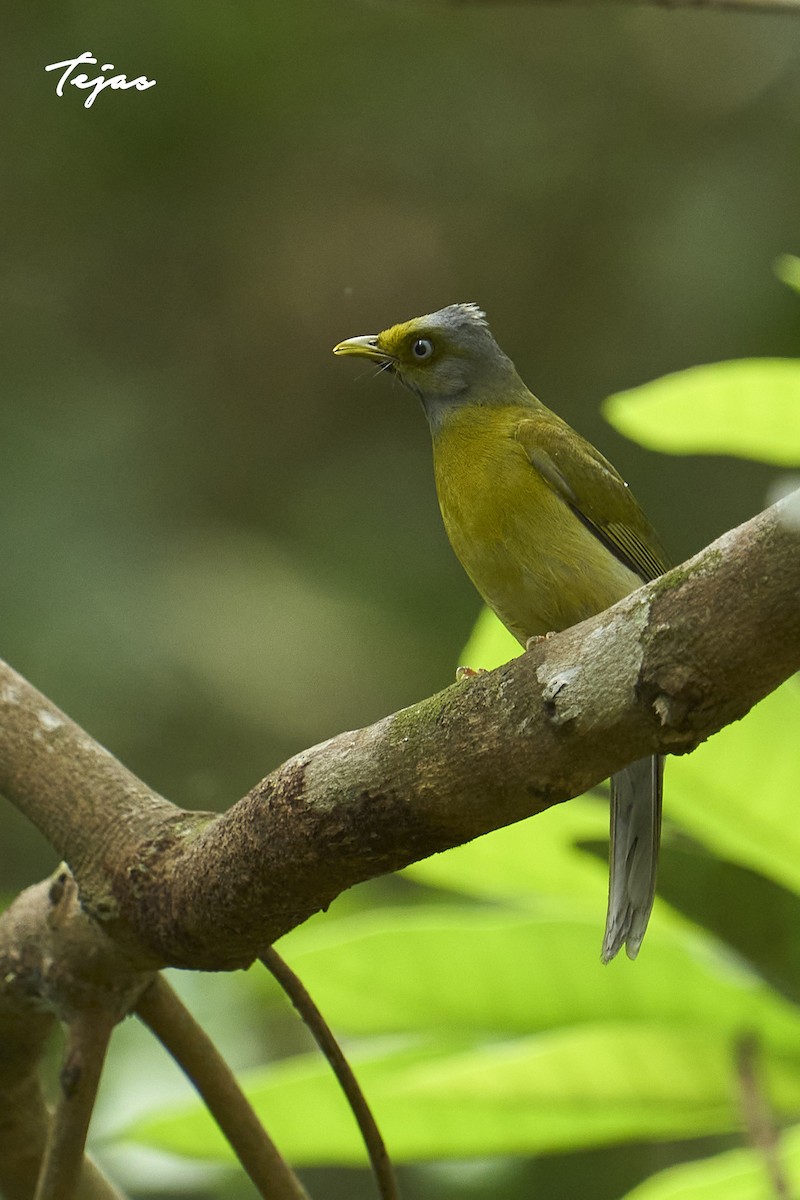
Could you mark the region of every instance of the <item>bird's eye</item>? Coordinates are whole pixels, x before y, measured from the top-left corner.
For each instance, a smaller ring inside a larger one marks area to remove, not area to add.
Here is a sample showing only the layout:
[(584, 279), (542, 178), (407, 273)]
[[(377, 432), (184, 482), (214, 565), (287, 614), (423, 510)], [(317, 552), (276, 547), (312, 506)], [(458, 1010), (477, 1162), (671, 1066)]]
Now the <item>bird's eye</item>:
[(428, 339), (422, 338), (416, 340), (412, 346), (412, 352), (415, 358), (419, 360), (424, 360), (430, 357), (433, 353), (434, 348), (432, 342)]

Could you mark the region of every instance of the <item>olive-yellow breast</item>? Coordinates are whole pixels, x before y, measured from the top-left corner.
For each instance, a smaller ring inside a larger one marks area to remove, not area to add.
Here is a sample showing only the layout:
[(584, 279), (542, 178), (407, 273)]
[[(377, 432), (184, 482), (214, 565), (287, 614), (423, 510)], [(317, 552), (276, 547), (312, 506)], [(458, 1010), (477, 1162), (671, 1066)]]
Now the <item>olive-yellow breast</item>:
[(604, 546), (566, 506), (542, 476), (531, 469), (530, 461), (516, 433), (524, 420), (531, 418), (520, 405), (453, 411), (434, 439), (434, 470), (441, 513), (451, 544), (473, 583), (488, 605), (523, 645), (533, 636), (562, 630), (611, 605), (638, 586), (642, 581)]

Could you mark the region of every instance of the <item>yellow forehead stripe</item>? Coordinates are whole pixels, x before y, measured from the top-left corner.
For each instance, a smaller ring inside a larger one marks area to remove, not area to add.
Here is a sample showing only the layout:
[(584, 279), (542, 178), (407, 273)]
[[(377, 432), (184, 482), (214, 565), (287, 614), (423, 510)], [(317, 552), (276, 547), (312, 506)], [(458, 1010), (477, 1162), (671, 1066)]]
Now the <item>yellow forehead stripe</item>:
[(378, 335), (378, 344), (381, 349), (392, 356), (396, 356), (410, 338), (418, 334), (420, 324), (419, 319), (414, 319), (392, 326)]

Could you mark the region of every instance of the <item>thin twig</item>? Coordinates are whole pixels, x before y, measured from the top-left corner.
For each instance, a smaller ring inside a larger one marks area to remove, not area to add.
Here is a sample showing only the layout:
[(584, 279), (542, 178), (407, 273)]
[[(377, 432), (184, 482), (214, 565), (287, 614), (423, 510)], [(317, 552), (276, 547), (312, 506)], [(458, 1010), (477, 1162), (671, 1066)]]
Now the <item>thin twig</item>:
[(775, 1200), (791, 1200), (790, 1186), (780, 1158), (779, 1130), (764, 1090), (759, 1070), (759, 1042), (753, 1033), (741, 1036), (736, 1046), (736, 1062), (740, 1088), (741, 1107), (746, 1130), (751, 1146), (762, 1158)]
[(333, 1033), (300, 979), (273, 948), (269, 947), (259, 957), (289, 998), (313, 1036), (332, 1069), (348, 1101), (362, 1135), (382, 1200), (399, 1200), (399, 1193), (391, 1162), (377, 1124), (359, 1084)]
[(93, 1009), (77, 1014), (68, 1025), (66, 1046), (60, 1076), (60, 1091), (46, 1146), (34, 1200), (71, 1200), (77, 1193), (83, 1162), (85, 1142), (111, 1033), (116, 1022), (116, 1015), (106, 1010)]
[(229, 1067), (212, 1041), (194, 1019), (167, 981), (160, 975), (140, 998), (135, 1010), (137, 1015), (161, 1042), (190, 1079), (230, 1144), (241, 1164), (262, 1197), (272, 1200), (309, 1200), (306, 1192), (267, 1134)]

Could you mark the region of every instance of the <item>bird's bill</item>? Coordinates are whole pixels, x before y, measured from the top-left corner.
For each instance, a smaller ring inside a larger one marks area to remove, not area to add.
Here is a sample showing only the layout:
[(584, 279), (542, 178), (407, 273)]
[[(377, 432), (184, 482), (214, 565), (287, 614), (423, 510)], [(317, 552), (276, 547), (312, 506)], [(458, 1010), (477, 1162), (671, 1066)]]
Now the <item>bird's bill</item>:
[(388, 363), (392, 357), (379, 347), (377, 335), (364, 335), (351, 338), (341, 342), (333, 348), (333, 354), (343, 356), (357, 356), (381, 363)]

